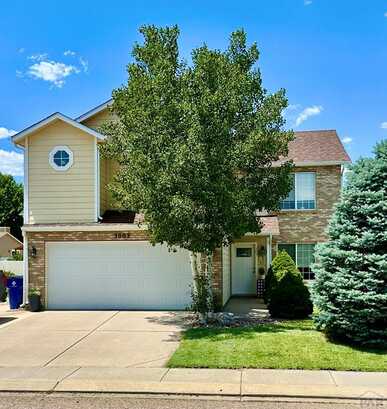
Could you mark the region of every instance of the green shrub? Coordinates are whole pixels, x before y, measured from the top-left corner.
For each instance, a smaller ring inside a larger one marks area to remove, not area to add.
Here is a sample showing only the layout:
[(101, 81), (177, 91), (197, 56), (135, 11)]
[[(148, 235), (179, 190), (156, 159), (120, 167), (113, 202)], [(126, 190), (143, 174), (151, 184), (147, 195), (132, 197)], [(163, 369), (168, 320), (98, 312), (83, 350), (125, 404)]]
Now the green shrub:
[(280, 251), (273, 260), (272, 265), (268, 272), (266, 289), (265, 294), (265, 299), (268, 304), (269, 311), (272, 317), (279, 318), (305, 318), (311, 314), (313, 310), (313, 305), (310, 299), (309, 291), (303, 282), (302, 277), (293, 260), (286, 251)]
[(270, 299), (268, 306), (270, 314), (274, 318), (280, 318), (297, 319), (306, 318), (313, 313), (313, 305), (310, 299), (310, 294), (308, 289), (303, 282), (301, 277), (298, 277), (290, 271), (284, 271), (282, 276), (274, 288), (272, 289)]
[(279, 281), (286, 272), (288, 272), (301, 280), (303, 279), (293, 260), (285, 250), (279, 251), (275, 258), (274, 258), (270, 267), (267, 273), (265, 281), (265, 288), (264, 299), (265, 303), (269, 303), (273, 289), (278, 285)]
[(315, 319), (319, 328), (325, 330), (331, 337), (343, 339), (365, 345), (387, 345), (387, 219), (386, 215), (387, 203), (387, 140), (376, 146), (374, 158), (361, 159), (351, 167), (346, 185), (331, 221), (328, 232), (329, 242), (317, 246), (316, 262), (313, 268), (316, 278), (313, 288), (314, 302), (320, 312)]

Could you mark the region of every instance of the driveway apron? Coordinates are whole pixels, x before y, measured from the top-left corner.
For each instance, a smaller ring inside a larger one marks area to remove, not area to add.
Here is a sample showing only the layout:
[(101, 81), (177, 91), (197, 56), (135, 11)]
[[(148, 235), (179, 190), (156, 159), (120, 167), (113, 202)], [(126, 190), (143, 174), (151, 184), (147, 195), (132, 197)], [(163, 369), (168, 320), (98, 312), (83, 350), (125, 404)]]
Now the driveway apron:
[(27, 367), (31, 366), (50, 367), (163, 367), (171, 355), (177, 349), (183, 324), (184, 313), (180, 312), (106, 311), (45, 311), (17, 321), (0, 329), (0, 367)]

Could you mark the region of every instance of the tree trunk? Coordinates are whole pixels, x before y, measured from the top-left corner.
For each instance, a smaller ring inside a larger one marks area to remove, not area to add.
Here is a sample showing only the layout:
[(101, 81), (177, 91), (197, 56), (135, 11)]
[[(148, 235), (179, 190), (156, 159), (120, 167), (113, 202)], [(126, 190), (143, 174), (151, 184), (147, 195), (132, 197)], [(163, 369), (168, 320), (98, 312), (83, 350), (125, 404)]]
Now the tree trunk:
[(196, 290), (196, 280), (199, 274), (198, 265), (198, 253), (197, 253), (190, 251), (190, 261), (192, 274), (193, 278), (193, 282)]
[(209, 252), (208, 254), (207, 252), (205, 259), (206, 261), (205, 272), (208, 278), (209, 286), (209, 308), (212, 313), (214, 310), (213, 288), (213, 252)]
[[(203, 283), (203, 277), (208, 284), (207, 295), (205, 300), (206, 310), (205, 312), (199, 312), (200, 319), (203, 323), (207, 323), (208, 313), (213, 311), (213, 305), (212, 282), (212, 268), (213, 256), (212, 252), (210, 253), (200, 253), (190, 252), (190, 258), (191, 268), (193, 279), (193, 291), (197, 294), (203, 294), (203, 288), (199, 288), (199, 282)], [(199, 310), (205, 310), (202, 306)], [(203, 301), (200, 305), (204, 305)]]

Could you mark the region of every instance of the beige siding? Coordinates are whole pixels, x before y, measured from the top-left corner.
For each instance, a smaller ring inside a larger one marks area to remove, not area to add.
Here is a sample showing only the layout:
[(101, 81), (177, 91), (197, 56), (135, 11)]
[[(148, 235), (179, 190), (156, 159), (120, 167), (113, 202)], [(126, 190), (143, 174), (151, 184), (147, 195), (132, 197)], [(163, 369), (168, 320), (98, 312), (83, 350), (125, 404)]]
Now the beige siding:
[[(95, 147), (96, 141), (94, 137), (59, 120), (29, 136), (28, 158), (29, 184), (29, 223), (91, 222), (95, 221)], [(61, 172), (53, 169), (49, 163), (49, 153), (57, 145), (65, 145), (73, 151), (73, 165), (66, 171)]]
[[(107, 210), (120, 209), (120, 207), (114, 200), (108, 186), (112, 180), (118, 168), (118, 164), (114, 160), (106, 159), (101, 157), (100, 162), (100, 200), (101, 216)], [(114, 118), (108, 109), (105, 109), (97, 114), (81, 122), (84, 124), (84, 125), (94, 129), (98, 129), (103, 123), (113, 118)]]
[(105, 122), (111, 119), (113, 117), (108, 109), (105, 109), (97, 114), (81, 122), (86, 126), (95, 129), (99, 127)]
[(100, 194), (101, 214), (103, 214), (105, 210), (119, 209), (121, 208), (114, 199), (108, 185), (112, 181), (114, 176), (117, 171), (118, 167), (118, 163), (114, 160), (101, 158), (100, 163)]

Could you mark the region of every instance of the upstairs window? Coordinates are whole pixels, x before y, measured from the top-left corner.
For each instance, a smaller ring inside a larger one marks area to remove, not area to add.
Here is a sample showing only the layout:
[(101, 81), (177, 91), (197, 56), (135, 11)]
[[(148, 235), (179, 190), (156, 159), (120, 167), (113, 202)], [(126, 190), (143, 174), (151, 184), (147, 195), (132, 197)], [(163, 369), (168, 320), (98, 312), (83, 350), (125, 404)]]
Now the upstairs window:
[(52, 149), (49, 155), (49, 162), (50, 164), (53, 168), (54, 169), (58, 171), (64, 171), (68, 169), (72, 166), (73, 162), (73, 154), (71, 150), (66, 146), (56, 146), (56, 147)]
[(314, 264), (314, 258), (315, 244), (278, 244), (278, 250), (280, 251), (285, 250), (293, 259), (302, 275), (304, 280), (310, 280), (315, 278), (314, 273), (312, 272), (310, 267), (313, 262)]
[(310, 209), (316, 209), (315, 184), (315, 172), (299, 172), (291, 175), (293, 188), (289, 193), (287, 197), (281, 201), (280, 206), (281, 210), (290, 210), (297, 209), (301, 210)]

